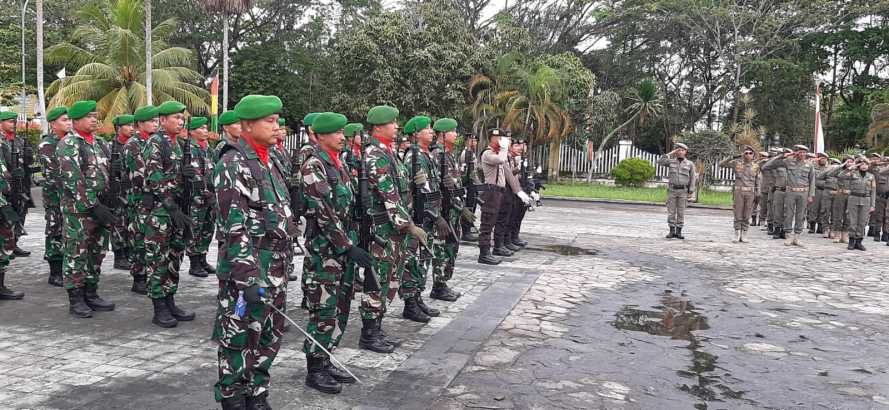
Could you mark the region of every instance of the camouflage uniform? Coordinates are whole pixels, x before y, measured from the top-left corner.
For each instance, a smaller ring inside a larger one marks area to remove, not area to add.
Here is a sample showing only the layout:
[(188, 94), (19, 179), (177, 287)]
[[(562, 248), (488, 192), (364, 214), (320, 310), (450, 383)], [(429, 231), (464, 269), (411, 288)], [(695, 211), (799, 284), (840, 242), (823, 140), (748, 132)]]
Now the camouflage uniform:
[(109, 175), (109, 158), (105, 146), (97, 139), (91, 144), (80, 133), (70, 133), (57, 144), (56, 156), (59, 160), (60, 176), (63, 189), (61, 198), (63, 221), (64, 275), (66, 289), (81, 288), (85, 286), (96, 286), (99, 281), (101, 264), (105, 256), (108, 245), (110, 232), (107, 228), (100, 226), (90, 213), (90, 209), (100, 203), (100, 198), (107, 194)]
[[(111, 229), (111, 248), (115, 255), (122, 254), (126, 255), (130, 246), (130, 241), (128, 229), (129, 223), (129, 208), (126, 197), (126, 184), (125, 175), (121, 175), (119, 198), (113, 199), (115, 207), (113, 209), (115, 218), (114, 223)], [(123, 173), (125, 166), (125, 143), (121, 143), (118, 136), (110, 143), (111, 161), (117, 156), (121, 162), (121, 169)], [(111, 184), (114, 176), (110, 176), (109, 184)]]
[[(16, 209), (19, 219), (14, 228), (14, 248), (17, 248), (17, 243), (19, 238), (24, 232), (23, 226), (28, 211), (29, 203), (32, 202), (30, 196), (30, 174), (25, 167), (29, 165), (28, 156), (26, 149), (30, 150), (30, 146), (24, 142), (24, 139), (11, 133), (5, 136), (0, 143), (0, 148), (3, 152), (5, 162), (10, 173), (12, 173), (13, 169), (26, 171), (24, 177), (22, 177), (24, 185), (21, 193), (10, 193), (10, 195), (18, 195), (21, 199), (21, 209)], [(12, 154), (13, 150), (18, 151), (17, 164), (12, 164)]]
[[(15, 244), (13, 232), (14, 228), (13, 224), (8, 221), (0, 214), (0, 275), (5, 275), (5, 271), (12, 257), (12, 253), (15, 248)], [(11, 174), (9, 169), (6, 164), (6, 159), (4, 155), (0, 155), (0, 208), (11, 206), (10, 196), (11, 192), (11, 187), (9, 183), (11, 179)], [(0, 281), (0, 288), (4, 285)]]
[(56, 149), (60, 139), (54, 132), (43, 137), (38, 149), (38, 159), (41, 164), (44, 178), (42, 189), (44, 213), (46, 225), (45, 232), (45, 248), (44, 259), (51, 263), (63, 261), (63, 224), (61, 208), (61, 176), (59, 170), (59, 161), (56, 155)]
[(191, 224), (191, 237), (188, 242), (186, 253), (190, 258), (204, 257), (207, 253), (213, 237), (216, 218), (216, 214), (214, 206), (216, 199), (213, 187), (212, 175), (214, 166), (211, 161), (209, 148), (201, 147), (194, 139), (189, 139), (188, 145), (191, 150), (191, 166), (196, 170), (196, 174), (191, 183), (193, 187), (189, 213)]
[[(422, 221), (414, 221), (417, 225), (423, 228), (432, 239), (430, 248), (431, 256), (427, 250), (420, 250), (418, 242), (411, 240), (410, 251), (407, 258), (407, 264), (399, 294), (404, 299), (410, 299), (420, 296), (425, 289), (427, 280), (427, 273), (438, 248), (444, 247), (447, 232), (442, 230), (436, 223), (436, 219), (441, 216), (441, 200), (439, 168), (429, 152), (417, 147), (417, 149), (409, 149), (405, 156), (404, 167), (411, 173), (416, 159), (419, 172), (424, 172), (427, 176), (427, 184), (420, 188), (422, 197), (423, 209), (414, 211), (421, 215)], [(413, 205), (417, 206), (418, 198), (413, 198)], [(431, 211), (431, 215), (426, 213)]]
[(178, 139), (171, 140), (162, 129), (148, 139), (143, 149), (143, 158), (145, 162), (145, 185), (143, 193), (143, 206), (151, 210), (145, 218), (143, 230), (146, 251), (145, 262), (145, 270), (148, 277), (148, 296), (153, 299), (160, 299), (176, 293), (179, 280), (179, 271), (186, 246), (185, 230), (175, 228), (172, 223), (169, 209), (179, 206), (177, 201), (183, 193), (183, 179), (181, 172), (183, 155), (182, 146)]
[(401, 273), (404, 268), (407, 249), (405, 244), (407, 235), (403, 230), (411, 224), (410, 209), (411, 203), (407, 172), (403, 163), (397, 159), (395, 151), (375, 137), (371, 137), (365, 149), (365, 163), (369, 177), (368, 183), (372, 198), (371, 211), (374, 222), (372, 232), (386, 242), (383, 246), (372, 240), (369, 252), (373, 258), (374, 268), (378, 276), (381, 287), (380, 292), (366, 292), (362, 294), (359, 310), (363, 320), (374, 320), (382, 317), (398, 292), (401, 282)]
[[(452, 153), (440, 147), (433, 152), (432, 156), (436, 159), (443, 188), (449, 190), (452, 203), (447, 208), (441, 210), (442, 215), (453, 230), (456, 240), (447, 240), (448, 232), (443, 232), (444, 240), (442, 246), (434, 246), (434, 257), (432, 269), (434, 286), (443, 286), (453, 277), (455, 263), (459, 247), (459, 239), (462, 235), (461, 218), (465, 193), (461, 183), (462, 175), (455, 159)], [(442, 157), (445, 161), (442, 167)], [(442, 208), (446, 205), (442, 202)]]
[(226, 258), (220, 259), (217, 274), (219, 279), (218, 308), (212, 338), (219, 343), (218, 354), (219, 379), (214, 388), (216, 401), (241, 395), (258, 396), (266, 392), (269, 385), (269, 370), (278, 352), (284, 327), (284, 318), (265, 304), (248, 305), (244, 317), (238, 316), (235, 310), (237, 301), (245, 289), (255, 285), (265, 288), (267, 302), (283, 311), (286, 302), (287, 266), (292, 264), (292, 236), (296, 231), (289, 205), (289, 198), (282, 170), (273, 160), (264, 164), (251, 146), (243, 140), (236, 145), (232, 144), (222, 155), (214, 170), (214, 183), (218, 199), (217, 210), (221, 224), (223, 246)]
[(130, 258), (131, 268), (130, 272), (136, 282), (146, 282), (145, 261), (146, 252), (145, 243), (145, 225), (151, 209), (145, 207), (143, 201), (145, 185), (145, 163), (142, 153), (150, 134), (140, 132), (138, 136), (130, 138), (124, 146), (124, 159), (127, 182), (128, 223), (127, 228), (130, 240)]

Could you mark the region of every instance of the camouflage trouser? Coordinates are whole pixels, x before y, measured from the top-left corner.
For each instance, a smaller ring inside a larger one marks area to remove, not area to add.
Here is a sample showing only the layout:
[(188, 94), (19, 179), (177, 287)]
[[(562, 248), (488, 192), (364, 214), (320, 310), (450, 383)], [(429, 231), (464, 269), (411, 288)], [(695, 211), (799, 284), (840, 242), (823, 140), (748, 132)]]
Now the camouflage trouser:
[(63, 220), (60, 206), (57, 204), (54, 206), (44, 208), (44, 217), (46, 225), (45, 232), (45, 244), (44, 259), (47, 261), (61, 261), (63, 258)]
[(199, 205), (193, 202), (192, 203), (189, 216), (191, 221), (192, 237), (188, 242), (186, 253), (189, 257), (199, 255), (203, 255), (208, 253), (209, 246), (213, 238), (215, 231), (215, 223), (216, 219), (215, 212), (215, 208), (206, 204)]
[(185, 247), (185, 240), (182, 232), (174, 229), (170, 221), (170, 217), (166, 215), (160, 215), (156, 210), (146, 217), (143, 229), (145, 245), (145, 269), (148, 279), (148, 296), (153, 299), (162, 298), (176, 293), (179, 280), (179, 272)]
[(15, 242), (10, 238), (14, 238), (14, 226), (6, 221), (2, 221), (0, 224), (0, 272), (8, 266), (11, 259), (13, 251), (15, 248)]
[(427, 275), (434, 259), (434, 255), (439, 247), (443, 247), (445, 242), (440, 232), (433, 225), (427, 218), (422, 227), (427, 233), (429, 240), (429, 249), (419, 249), (419, 243), (415, 241), (411, 243), (407, 257), (407, 261), (402, 276), (402, 282), (399, 292), (399, 296), (405, 300), (417, 297), (425, 290), (427, 281)]
[(99, 281), (101, 265), (108, 247), (110, 233), (108, 229), (99, 226), (92, 217), (86, 214), (69, 214), (64, 214), (63, 241), (64, 256), (63, 263), (63, 270), (66, 289), (81, 288), (87, 285), (97, 285)]
[(834, 193), (836, 191), (830, 190), (825, 190), (822, 195), (820, 199), (819, 211), (818, 218), (818, 223), (824, 228), (828, 229), (831, 222), (831, 212), (833, 203)]
[(127, 229), (130, 241), (129, 246), (130, 250), (129, 259), (131, 266), (130, 274), (134, 277), (143, 277), (146, 275), (145, 268), (145, 245), (144, 226), (146, 222), (145, 211), (138, 207), (128, 207), (128, 224)]
[[(347, 320), (349, 311), (340, 311), (345, 306), (348, 310), (348, 304), (340, 302), (340, 297), (345, 296), (347, 292), (342, 289), (342, 284), (349, 278), (345, 278), (347, 270), (354, 273), (353, 269), (348, 269), (349, 262), (347, 255), (331, 255), (326, 251), (322, 253), (318, 248), (308, 247), (303, 264), (306, 277), (307, 292), (306, 294), (309, 318), (306, 330), (316, 341), (329, 351), (335, 346), (335, 340), (341, 339), (344, 330), (345, 321), (340, 322), (343, 317)], [(303, 350), (306, 355), (317, 358), (324, 358), (328, 356), (306, 337), (303, 346)]]
[(387, 310), (387, 306), (392, 303), (399, 290), (401, 283), (401, 273), (404, 267), (408, 250), (406, 246), (406, 237), (394, 228), (390, 223), (376, 227), (375, 234), (385, 241), (385, 245), (381, 245), (371, 240), (370, 251), (374, 267), (382, 289), (378, 292), (366, 292), (362, 293), (359, 310), (362, 319), (367, 320), (381, 318)]
[[(214, 387), (216, 401), (240, 395), (257, 396), (268, 390), (270, 377), (269, 371), (279, 350), (285, 322), (283, 316), (262, 304), (248, 306), (246, 316), (242, 318), (234, 314), (239, 292), (232, 281), (220, 280), (219, 285), (217, 317), (215, 321), (212, 338), (218, 343), (218, 369), (219, 379)], [(274, 287), (266, 288), (266, 297), (274, 306), (283, 311), (286, 304), (286, 278), (282, 287)]]
[(458, 240), (453, 243), (445, 240), (441, 246), (434, 246), (434, 253), (435, 255), (432, 268), (434, 284), (445, 284), (452, 278), (454, 271), (454, 266), (459, 248), (459, 242), (462, 232), (460, 212), (451, 209), (448, 213), (448, 221), (453, 229)]
[(837, 192), (833, 197), (833, 203), (831, 213), (831, 228), (833, 232), (847, 231), (849, 227), (849, 221), (846, 214), (849, 195), (847, 194)]
[(128, 206), (124, 205), (120, 207), (112, 209), (114, 220), (111, 230), (111, 250), (115, 253), (126, 250), (129, 246), (127, 227), (128, 222), (127, 207)]

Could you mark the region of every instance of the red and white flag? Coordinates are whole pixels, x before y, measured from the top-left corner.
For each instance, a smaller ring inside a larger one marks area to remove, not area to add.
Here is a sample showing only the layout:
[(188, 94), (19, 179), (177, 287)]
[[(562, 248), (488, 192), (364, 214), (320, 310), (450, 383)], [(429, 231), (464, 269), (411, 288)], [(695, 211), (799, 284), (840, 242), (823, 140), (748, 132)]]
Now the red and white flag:
[(820, 107), (821, 103), (821, 95), (820, 84), (816, 84), (815, 103), (815, 122), (814, 141), (813, 148), (815, 153), (823, 153), (825, 148), (824, 145), (824, 134), (821, 119)]

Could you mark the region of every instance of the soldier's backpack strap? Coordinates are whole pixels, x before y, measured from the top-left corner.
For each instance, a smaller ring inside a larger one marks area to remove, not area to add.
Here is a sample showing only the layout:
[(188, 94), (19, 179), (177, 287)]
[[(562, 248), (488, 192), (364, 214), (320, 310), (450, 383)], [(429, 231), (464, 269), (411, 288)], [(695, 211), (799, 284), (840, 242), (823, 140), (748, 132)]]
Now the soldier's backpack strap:
[(78, 141), (78, 153), (79, 157), (80, 167), (81, 174), (85, 174), (87, 167), (87, 160), (89, 157), (87, 150), (87, 145), (85, 141), (82, 143)]
[(160, 149), (162, 160), (162, 166), (165, 171), (172, 167), (172, 153), (173, 155), (172, 145), (169, 138), (163, 133), (159, 133), (155, 136), (159, 136), (159, 141)]

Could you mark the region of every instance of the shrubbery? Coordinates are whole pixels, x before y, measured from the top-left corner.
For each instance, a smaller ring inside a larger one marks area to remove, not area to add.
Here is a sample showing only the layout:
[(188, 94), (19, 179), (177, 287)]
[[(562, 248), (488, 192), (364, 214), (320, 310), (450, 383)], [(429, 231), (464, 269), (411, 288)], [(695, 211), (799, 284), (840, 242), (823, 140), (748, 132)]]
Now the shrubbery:
[(655, 175), (655, 167), (648, 161), (638, 158), (629, 158), (620, 162), (616, 167), (612, 169), (612, 174), (617, 185), (625, 186), (640, 187), (647, 181), (652, 179)]

